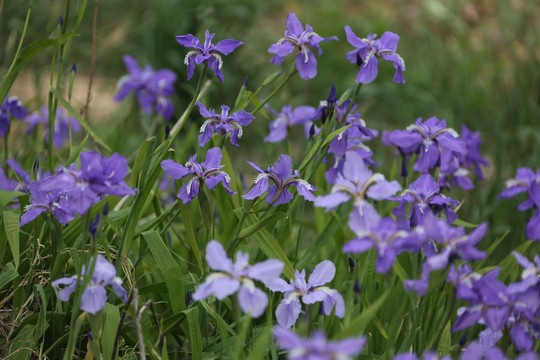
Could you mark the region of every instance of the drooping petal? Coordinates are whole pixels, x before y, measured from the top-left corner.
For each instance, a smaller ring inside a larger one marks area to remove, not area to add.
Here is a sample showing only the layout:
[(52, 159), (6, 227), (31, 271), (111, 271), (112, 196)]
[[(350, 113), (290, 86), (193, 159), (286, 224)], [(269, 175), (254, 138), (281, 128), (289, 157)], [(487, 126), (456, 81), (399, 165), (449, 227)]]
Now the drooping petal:
[(352, 240), (348, 242), (343, 246), (342, 251), (346, 253), (361, 253), (367, 251), (373, 247), (373, 241), (368, 237), (364, 237), (360, 238), (357, 238)]
[(250, 266), (248, 273), (248, 276), (253, 279), (258, 280), (266, 284), (267, 283), (279, 277), (284, 268), (284, 264), (280, 260), (274, 259), (270, 259)]
[(323, 196), (317, 196), (314, 202), (315, 206), (320, 207), (324, 207), (328, 209), (332, 209), (340, 204), (349, 200), (350, 196), (344, 192), (339, 191)]
[(257, 318), (261, 316), (264, 312), (268, 303), (268, 299), (266, 293), (259, 289), (255, 287), (251, 289), (247, 286), (242, 286), (238, 294), (238, 298), (239, 304), (242, 310), (246, 313), (251, 313), (252, 318)]
[(103, 286), (95, 285), (89, 285), (84, 291), (81, 298), (80, 308), (85, 311), (94, 315), (103, 308), (106, 302), (107, 298), (106, 291)]
[(248, 200), (252, 200), (262, 195), (268, 190), (269, 184), (268, 176), (264, 175), (259, 177), (258, 177), (256, 181), (254, 186), (245, 194), (241, 197)]
[(47, 209), (40, 207), (29, 208), (25, 213), (23, 213), (20, 220), (19, 227), (21, 227), (26, 224), (30, 222), (40, 215), (43, 212)]
[(224, 39), (226, 40), (222, 40), (215, 44), (215, 50), (220, 52), (225, 55), (228, 55), (238, 47), (244, 44), (243, 42), (237, 40), (231, 39)]
[(332, 290), (331, 293), (324, 298), (323, 303), (324, 311), (326, 315), (330, 315), (335, 305), (335, 316), (340, 317), (338, 318), (343, 318), (345, 313), (345, 303), (343, 298), (341, 294), (336, 290)]
[(75, 290), (77, 284), (76, 277), (63, 277), (52, 282), (50, 286), (55, 287), (59, 285), (67, 285), (67, 286), (59, 290), (58, 295), (59, 299), (64, 302), (68, 301), (71, 295)]
[(299, 300), (295, 298), (290, 301), (288, 301), (285, 299), (281, 301), (276, 310), (275, 314), (279, 325), (285, 328), (289, 328), (295, 324), (301, 311), (301, 304)]
[(371, 186), (370, 186), (366, 194), (369, 198), (376, 200), (384, 200), (395, 194), (397, 192), (401, 190), (401, 186), (396, 180), (389, 182), (385, 180), (382, 180)]
[(161, 164), (162, 169), (172, 178), (175, 179), (180, 179), (186, 176), (191, 173), (190, 169), (180, 164), (179, 164), (172, 160), (164, 160)]
[(368, 60), (362, 65), (358, 73), (356, 78), (356, 82), (364, 84), (370, 83), (376, 79), (378, 72), (378, 59), (374, 56), (370, 56)]
[(306, 48), (297, 54), (296, 65), (300, 78), (305, 80), (309, 80), (313, 78), (317, 75), (317, 61), (314, 55), (311, 51)]

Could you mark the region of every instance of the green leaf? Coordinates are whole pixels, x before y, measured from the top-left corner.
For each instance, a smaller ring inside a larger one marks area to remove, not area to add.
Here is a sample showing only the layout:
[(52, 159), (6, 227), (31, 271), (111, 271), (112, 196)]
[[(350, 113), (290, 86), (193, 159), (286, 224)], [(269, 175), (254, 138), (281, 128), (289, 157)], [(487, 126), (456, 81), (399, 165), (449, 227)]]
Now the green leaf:
[(33, 57), (45, 49), (52, 46), (56, 47), (61, 45), (69, 39), (78, 35), (73, 32), (68, 32), (54, 39), (40, 39), (33, 42), (21, 51), (20, 55), (15, 60), (13, 65), (10, 70), (3, 79), (0, 86), (0, 99), (4, 99), (7, 95), (17, 77), (20, 72)]
[(254, 224), (243, 229), (239, 233), (237, 237), (239, 239), (245, 238), (251, 235), (260, 229), (270, 224), (274, 224), (280, 219), (287, 216), (287, 214), (283, 212), (278, 212), (260, 220)]
[(328, 135), (322, 144), (322, 148), (323, 147), (328, 144), (336, 137), (340, 134), (342, 133), (350, 127), (352, 125), (348, 125), (343, 127), (342, 127), (334, 131)]
[(5, 265), (4, 269), (0, 272), (0, 290), (2, 290), (6, 284), (7, 284), (18, 277), (19, 276), (17, 271), (15, 267), (12, 262), (10, 262)]
[(54, 94), (56, 98), (68, 112), (70, 115), (74, 116), (82, 127), (91, 135), (93, 139), (109, 152), (112, 152), (111, 148), (102, 140), (100, 136), (98, 136), (90, 126), (84, 119), (72, 106), (67, 100), (63, 98), (61, 94), (54, 88), (50, 88), (50, 92)]
[(473, 224), (465, 221), (458, 218), (454, 221), (453, 225), (459, 226), (467, 228), (475, 228), (479, 226), (478, 224)]
[(350, 323), (339, 332), (336, 338), (339, 339), (343, 339), (352, 335), (350, 334), (363, 334), (365, 330), (377, 313), (383, 304), (390, 292), (390, 289), (388, 289), (372, 304), (368, 308), (363, 310), (360, 315), (353, 319), (352, 319)]
[(203, 360), (202, 351), (202, 339), (200, 327), (199, 312), (197, 307), (192, 308), (184, 311), (187, 317), (188, 328), (189, 330), (190, 347), (192, 358), (194, 360)]
[(444, 329), (441, 335), (437, 349), (438, 355), (443, 356), (449, 355), (451, 344), (451, 321), (449, 320)]
[(78, 145), (70, 150), (70, 155), (68, 159), (65, 163), (67, 164), (71, 164), (75, 162), (79, 156), (83, 149), (86, 144), (90, 134), (86, 134), (86, 135), (79, 145)]
[(29, 359), (33, 352), (33, 349), (35, 349), (36, 343), (33, 338), (34, 330), (34, 325), (24, 325), (18, 332), (16, 337), (8, 342), (11, 346), (5, 358), (12, 360), (25, 360)]
[(10, 191), (0, 190), (0, 208), (4, 208), (8, 204), (14, 199), (24, 195), (24, 193), (17, 191)]
[(15, 265), (16, 270), (19, 265), (19, 229), (19, 215), (13, 212), (3, 211), (3, 223), (5, 232), (11, 251)]
[[(144, 186), (143, 181), (147, 179), (145, 179), (145, 174), (141, 173), (142, 169), (148, 170), (148, 166), (147, 163), (151, 160), (152, 152), (152, 148), (155, 141), (155, 137), (152, 138), (145, 140), (142, 145), (138, 149), (132, 169), (131, 174), (130, 186), (133, 187), (137, 186), (139, 188)], [(147, 166), (143, 166), (144, 163)]]
[(194, 254), (202, 273), (203, 265), (202, 258), (197, 242), (191, 221), (191, 217), (189, 211), (188, 205), (181, 203), (183, 202), (178, 202), (181, 210), (181, 214), (183, 219), (188, 243), (192, 250)]
[(156, 231), (152, 230), (152, 231), (145, 232), (141, 235), (145, 240), (158, 266), (164, 277), (167, 286), (169, 299), (170, 301), (173, 313), (178, 313), (185, 310), (185, 294), (184, 285), (181, 276), (182, 272), (180, 266), (174, 259), (170, 253), (169, 248), (165, 246), (164, 242)]
[(106, 303), (104, 307), (105, 316), (105, 322), (103, 326), (103, 333), (101, 337), (101, 341), (102, 349), (105, 360), (111, 359), (113, 355), (113, 351), (116, 334), (118, 327), (120, 317), (118, 307), (108, 303)]

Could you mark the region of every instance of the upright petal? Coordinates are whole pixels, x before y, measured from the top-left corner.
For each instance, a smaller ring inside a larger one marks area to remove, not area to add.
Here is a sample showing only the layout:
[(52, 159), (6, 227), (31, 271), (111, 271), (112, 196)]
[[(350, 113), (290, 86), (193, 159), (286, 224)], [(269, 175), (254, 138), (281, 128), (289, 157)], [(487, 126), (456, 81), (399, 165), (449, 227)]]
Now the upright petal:
[(329, 260), (325, 260), (316, 265), (308, 280), (309, 285), (315, 287), (320, 286), (329, 282), (334, 278), (336, 271), (335, 265)]
[(222, 168), (221, 162), (222, 158), (222, 153), (220, 148), (218, 147), (213, 147), (208, 150), (206, 154), (205, 159), (201, 164), (201, 165), (206, 171), (214, 169), (218, 169)]
[(292, 34), (296, 35), (300, 35), (303, 31), (303, 27), (297, 16), (293, 13), (289, 13), (287, 18), (286, 25), (288, 31)]
[(231, 259), (227, 255), (225, 250), (221, 244), (215, 240), (211, 240), (206, 247), (206, 253), (205, 258), (209, 266), (213, 270), (218, 271), (222, 271), (226, 272), (231, 273), (233, 269), (233, 264)]
[(292, 176), (292, 162), (291, 158), (287, 155), (286, 154), (282, 154), (276, 163), (271, 167), (271, 171), (282, 181), (286, 180)]

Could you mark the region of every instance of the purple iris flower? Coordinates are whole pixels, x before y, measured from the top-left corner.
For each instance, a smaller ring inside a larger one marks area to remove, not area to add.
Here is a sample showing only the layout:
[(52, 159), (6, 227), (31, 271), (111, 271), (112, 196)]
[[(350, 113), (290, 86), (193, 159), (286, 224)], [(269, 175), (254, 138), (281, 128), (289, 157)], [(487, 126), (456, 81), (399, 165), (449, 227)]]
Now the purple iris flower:
[(460, 156), (460, 162), (465, 168), (470, 169), (474, 167), (477, 176), (479, 180), (483, 180), (484, 176), (482, 171), (482, 167), (486, 166), (490, 166), (490, 162), (482, 156), (480, 152), (480, 148), (482, 141), (479, 131), (473, 132), (468, 128), (464, 125), (462, 125), (461, 130), (461, 137), (466, 145), (466, 153), (462, 156)]
[[(275, 206), (289, 202), (293, 198), (293, 194), (288, 191), (288, 186), (296, 186), (299, 194), (309, 201), (315, 201), (315, 196), (311, 193), (318, 189), (304, 180), (299, 178), (300, 175), (297, 169), (292, 174), (292, 159), (284, 153), (273, 166), (268, 167), (266, 171), (260, 168), (252, 162), (248, 162), (259, 174), (254, 181), (254, 185), (242, 198), (252, 200), (262, 195), (268, 190), (266, 202)], [(274, 184), (270, 186), (270, 179)]]
[(271, 62), (276, 65), (280, 65), (286, 56), (292, 53), (296, 47), (299, 51), (296, 60), (296, 67), (301, 78), (307, 80), (314, 78), (317, 73), (317, 60), (308, 46), (316, 49), (319, 56), (323, 53), (319, 43), (332, 40), (339, 40), (336, 36), (325, 38), (320, 37), (313, 29), (310, 25), (306, 24), (305, 31), (302, 24), (294, 13), (289, 13), (286, 23), (287, 30), (284, 33), (284, 37), (280, 39), (277, 43), (270, 46), (268, 52), (274, 54)]
[(420, 249), (424, 237), (421, 232), (414, 230), (409, 233), (407, 224), (402, 221), (396, 221), (389, 217), (381, 218), (375, 210), (371, 207), (364, 207), (362, 216), (358, 209), (354, 209), (349, 218), (349, 227), (356, 233), (357, 237), (344, 245), (342, 250), (346, 253), (362, 253), (374, 247), (377, 251), (376, 271), (380, 273), (384, 274), (393, 266), (396, 256), (403, 251), (416, 251)]
[(423, 265), (422, 280), (407, 280), (404, 287), (408, 290), (414, 290), (421, 295), (425, 295), (429, 282), (430, 272), (437, 270), (445, 269), (457, 259), (468, 261), (477, 261), (482, 259), (486, 256), (486, 252), (476, 249), (476, 245), (481, 241), (487, 230), (487, 223), (483, 223), (468, 235), (466, 233), (464, 228), (451, 226), (446, 221), (438, 219), (433, 215), (429, 214), (425, 218), (422, 224), (425, 237), (430, 240), (425, 246), (425, 250), (426, 260)]
[(354, 152), (347, 152), (345, 156), (345, 161), (343, 165), (343, 173), (338, 175), (330, 195), (318, 196), (315, 201), (315, 206), (332, 209), (340, 204), (352, 199), (356, 208), (362, 209), (365, 205), (372, 206), (367, 201), (367, 197), (376, 200), (382, 200), (387, 199), (401, 189), (401, 186), (395, 181), (388, 182), (381, 173), (372, 174), (374, 173), (367, 168), (361, 156)]
[(455, 288), (455, 294), (458, 299), (466, 300), (472, 302), (479, 301), (479, 296), (475, 290), (475, 284), (481, 277), (481, 275), (472, 271), (472, 269), (470, 265), (466, 263), (459, 265), (456, 270), (456, 266), (451, 266), (446, 280), (449, 283)]
[(288, 328), (295, 324), (301, 311), (300, 296), (305, 304), (311, 304), (322, 301), (325, 314), (330, 315), (335, 305), (335, 316), (343, 318), (345, 311), (345, 304), (342, 296), (337, 290), (329, 288), (323, 285), (333, 280), (336, 272), (335, 266), (330, 260), (326, 260), (316, 265), (307, 282), (305, 270), (295, 272), (295, 278), (290, 280), (290, 284), (280, 278), (275, 279), (266, 284), (269, 289), (276, 292), (284, 292), (284, 297), (276, 309), (276, 317), (279, 324), (283, 327)]
[(23, 226), (33, 220), (44, 212), (49, 212), (63, 225), (72, 220), (75, 216), (68, 192), (62, 188), (50, 188), (48, 181), (53, 177), (48, 177), (41, 180), (27, 184), (26, 188), (30, 195), (30, 204), (25, 207), (25, 213), (22, 214), (19, 226)]
[(211, 269), (217, 271), (208, 275), (204, 283), (200, 284), (192, 296), (195, 301), (201, 300), (213, 295), (220, 300), (238, 291), (238, 299), (241, 309), (246, 313), (250, 312), (252, 317), (256, 318), (262, 315), (268, 303), (268, 298), (265, 292), (255, 286), (254, 280), (262, 281), (265, 284), (279, 277), (283, 269), (284, 265), (281, 261), (274, 259), (270, 259), (253, 265), (249, 265), (249, 254), (238, 251), (236, 254), (236, 262), (234, 263), (228, 257), (222, 245), (217, 240), (211, 240), (206, 247), (206, 260)]
[(242, 126), (247, 126), (253, 121), (254, 117), (253, 115), (243, 110), (239, 110), (229, 115), (230, 107), (223, 104), (221, 114), (216, 113), (213, 109), (208, 110), (203, 104), (197, 101), (195, 105), (199, 106), (200, 115), (207, 119), (200, 128), (199, 143), (201, 147), (204, 147), (206, 143), (210, 140), (215, 130), (215, 132), (221, 135), (228, 133), (230, 133), (230, 141), (234, 146), (238, 146), (237, 140), (242, 137), (243, 131)]
[(6, 176), (5, 172), (4, 172), (3, 168), (0, 167), (0, 190), (4, 190), (11, 191), (15, 190), (18, 186), (19, 185), (17, 181), (12, 180)]
[(150, 65), (146, 65), (144, 69), (141, 69), (134, 58), (128, 55), (123, 55), (123, 61), (130, 74), (122, 76), (117, 84), (118, 91), (114, 98), (117, 102), (121, 101), (129, 95), (134, 92), (140, 107), (147, 114), (152, 114), (154, 110), (168, 120), (173, 114), (174, 109), (172, 103), (169, 98), (174, 92), (174, 87), (173, 85), (176, 80), (176, 74), (172, 71), (168, 69), (163, 69), (154, 71)]
[(391, 61), (396, 71), (393, 78), (394, 82), (400, 84), (405, 82), (402, 72), (405, 70), (405, 64), (401, 56), (396, 53), (399, 40), (399, 36), (391, 32), (384, 32), (380, 39), (376, 40), (377, 34), (371, 34), (366, 38), (359, 38), (352, 30), (349, 26), (345, 26), (345, 30), (348, 42), (357, 49), (350, 52), (346, 55), (347, 60), (353, 64), (358, 64), (358, 58), (361, 58), (361, 65), (356, 80), (357, 83), (370, 83), (376, 79), (378, 72), (378, 59), (383, 58), (384, 60)]
[(474, 188), (474, 184), (468, 177), (469, 172), (466, 168), (460, 167), (460, 161), (451, 152), (447, 151), (443, 151), (440, 155), (441, 164), (440, 169), (438, 183), (441, 188), (451, 188), (455, 186), (458, 186), (465, 190), (469, 190)]
[(107, 195), (120, 196), (131, 195), (135, 195), (136, 190), (126, 185), (123, 180), (128, 172), (127, 160), (122, 156), (115, 153), (108, 158), (102, 157), (99, 153), (91, 151), (87, 151), (80, 154), (80, 170), (77, 170), (76, 164), (72, 164), (69, 168), (62, 169), (59, 173), (45, 179), (43, 185), (45, 189), (62, 189), (68, 193), (69, 201), (72, 209), (79, 214), (84, 214), (89, 209), (91, 205), (99, 201)]
[(198, 194), (202, 185), (205, 184), (212, 190), (216, 189), (217, 184), (221, 182), (228, 194), (231, 195), (236, 193), (229, 188), (231, 180), (228, 174), (220, 170), (225, 165), (221, 165), (222, 155), (220, 147), (214, 147), (207, 151), (205, 160), (200, 164), (196, 161), (197, 155), (191, 156), (185, 166), (177, 163), (172, 160), (166, 160), (162, 161), (161, 166), (165, 173), (175, 180), (184, 178), (189, 175), (193, 175), (191, 179), (181, 187), (177, 195), (182, 201), (185, 204), (193, 200)]
[[(114, 266), (107, 261), (103, 255), (98, 253), (92, 278), (82, 294), (81, 298), (80, 309), (89, 313), (95, 314), (101, 310), (107, 301), (107, 296), (105, 286), (110, 285), (117, 296), (125, 303), (127, 302), (127, 295), (126, 291), (122, 285), (122, 280), (116, 276), (116, 270)], [(50, 284), (54, 287), (61, 285), (68, 285), (57, 292), (59, 299), (64, 302), (68, 301), (71, 295), (75, 291), (77, 284), (77, 276), (65, 277), (55, 280)], [(87, 267), (83, 266), (82, 271), (82, 276), (85, 276)], [(89, 264), (93, 263), (93, 258), (91, 258)], [(80, 282), (84, 280), (81, 277)]]
[(412, 227), (422, 225), (424, 217), (429, 214), (433, 214), (439, 216), (442, 211), (444, 211), (448, 223), (451, 223), (457, 219), (457, 216), (453, 210), (460, 202), (449, 198), (442, 194), (439, 194), (440, 188), (433, 178), (430, 174), (423, 174), (404, 191), (401, 196), (393, 198), (394, 201), (401, 201), (401, 204), (391, 211), (397, 218), (405, 218), (405, 203), (412, 203), (412, 209), (409, 215), (410, 225)]
[(534, 259), (534, 263), (530, 261), (524, 256), (514, 251), (513, 254), (516, 260), (524, 269), (521, 274), (521, 280), (520, 282), (509, 284), (508, 291), (513, 294), (527, 291), (529, 288), (536, 287), (540, 286), (540, 255), (535, 255)]
[[(69, 116), (63, 108), (57, 108), (53, 130), (53, 146), (57, 148), (62, 147), (69, 138), (69, 132), (70, 120), (72, 133), (77, 133), (81, 131), (81, 127), (77, 120), (73, 116)], [(48, 108), (43, 105), (40, 112), (35, 112), (27, 116), (24, 121), (30, 124), (26, 132), (27, 134), (32, 132), (38, 124), (45, 124), (45, 140), (47, 144), (49, 140), (48, 132), (49, 134), (48, 121)]]
[[(303, 125), (306, 134), (306, 138), (309, 138), (309, 134), (312, 124), (312, 120), (316, 110), (310, 106), (300, 106), (294, 109), (291, 105), (284, 105), (279, 114), (273, 109), (269, 107), (266, 108), (276, 117), (269, 125), (269, 135), (263, 140), (267, 142), (278, 142), (284, 140), (287, 136), (289, 130), (294, 126), (299, 125)], [(314, 136), (317, 131), (315, 130)]]
[(449, 151), (455, 156), (463, 156), (466, 152), (466, 145), (455, 130), (446, 127), (446, 120), (440, 120), (436, 117), (430, 117), (422, 124), (422, 118), (418, 118), (414, 124), (407, 127), (406, 130), (396, 130), (389, 133), (383, 134), (383, 141), (387, 145), (399, 146), (401, 152), (407, 154), (414, 153), (418, 153), (418, 159), (414, 166), (414, 170), (419, 172), (426, 173), (433, 168), (440, 165), (441, 161), (440, 155), (443, 150)]
[(224, 55), (228, 55), (232, 52), (239, 46), (244, 44), (243, 42), (232, 39), (226, 39), (214, 44), (211, 42), (215, 35), (206, 30), (205, 35), (205, 41), (203, 46), (199, 39), (191, 34), (186, 35), (176, 36), (177, 42), (182, 46), (195, 49), (188, 52), (185, 58), (184, 62), (187, 66), (188, 81), (193, 75), (196, 66), (206, 62), (221, 82), (224, 82), (224, 77), (221, 71), (223, 61), (218, 52)]
[(326, 339), (324, 333), (320, 331), (315, 332), (312, 338), (308, 339), (301, 338), (292, 331), (279, 326), (274, 326), (273, 333), (279, 347), (289, 351), (288, 359), (293, 360), (349, 360), (361, 353), (366, 342), (366, 338), (362, 336), (358, 337), (350, 338), (339, 341), (330, 341)]
[(520, 193), (525, 192), (529, 192), (529, 198), (518, 206), (518, 210), (523, 211), (533, 208), (534, 210), (534, 214), (530, 221), (527, 223), (526, 234), (528, 238), (534, 241), (540, 240), (540, 169), (537, 169), (536, 174), (530, 168), (518, 168), (515, 179), (506, 180), (507, 189), (498, 195), (497, 198), (510, 198)]
[(0, 137), (2, 137), (9, 131), (10, 121), (10, 116), (21, 120), (27, 115), (28, 111), (23, 105), (19, 98), (15, 96), (6, 97), (0, 105)]
[(475, 341), (470, 343), (464, 351), (461, 357), (462, 360), (479, 360), (483, 359), (490, 360), (505, 360), (507, 359), (502, 351), (497, 347), (484, 348), (479, 342)]

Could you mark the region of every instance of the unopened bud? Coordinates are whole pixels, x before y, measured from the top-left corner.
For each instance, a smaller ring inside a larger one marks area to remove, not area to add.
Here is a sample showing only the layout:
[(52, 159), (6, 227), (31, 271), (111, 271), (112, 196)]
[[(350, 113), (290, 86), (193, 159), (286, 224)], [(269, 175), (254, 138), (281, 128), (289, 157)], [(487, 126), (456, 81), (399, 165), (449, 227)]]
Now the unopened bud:
[(170, 133), (170, 128), (168, 124), (165, 128), (165, 139), (167, 139), (169, 137)]
[(350, 256), (348, 259), (350, 270), (352, 272), (353, 272), (356, 265), (356, 263)]
[(102, 212), (103, 216), (107, 216), (108, 214), (109, 208), (108, 201), (107, 204), (106, 202)]
[(186, 293), (186, 308), (189, 307), (189, 306), (193, 299), (192, 298), (190, 291), (188, 290)]
[(63, 18), (62, 14), (59, 19), (58, 24), (60, 26), (62, 26), (64, 21)]
[(360, 292), (360, 287), (358, 278), (356, 278), (355, 281), (354, 285), (353, 290), (355, 294), (359, 294)]
[(246, 75), (243, 81), (242, 85), (243, 87), (247, 87), (248, 81), (248, 76)]

